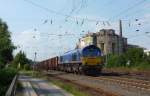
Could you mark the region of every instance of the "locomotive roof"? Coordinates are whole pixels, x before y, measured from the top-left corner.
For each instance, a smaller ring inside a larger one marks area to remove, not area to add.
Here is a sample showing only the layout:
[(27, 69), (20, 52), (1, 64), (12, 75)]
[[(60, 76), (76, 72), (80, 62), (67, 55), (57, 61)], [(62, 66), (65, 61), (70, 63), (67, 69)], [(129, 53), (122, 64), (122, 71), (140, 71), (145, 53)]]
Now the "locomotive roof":
[(67, 54), (66, 55), (68, 54), (78, 52), (76, 51), (81, 52), (83, 50), (81, 49), (76, 49), (68, 51), (63, 54), (63, 55)]
[(72, 53), (74, 53), (78, 51), (80, 54), (82, 50), (90, 47), (94, 47), (98, 48), (94, 45), (89, 45), (85, 47), (84, 48), (76, 49), (68, 51), (61, 55), (66, 55)]

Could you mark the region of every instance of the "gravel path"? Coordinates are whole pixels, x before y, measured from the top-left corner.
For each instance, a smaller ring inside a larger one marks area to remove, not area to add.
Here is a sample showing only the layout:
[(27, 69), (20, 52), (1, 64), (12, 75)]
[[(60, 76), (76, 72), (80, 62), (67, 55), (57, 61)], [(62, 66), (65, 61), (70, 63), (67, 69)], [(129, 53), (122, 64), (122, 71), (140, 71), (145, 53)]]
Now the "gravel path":
[(20, 77), (19, 75), (19, 80), (23, 86), (24, 90), (24, 91), (23, 95), (26, 96), (73, 96), (72, 94), (68, 93), (60, 88), (49, 82), (45, 80), (41, 79), (35, 78), (28, 76), (21, 75)]

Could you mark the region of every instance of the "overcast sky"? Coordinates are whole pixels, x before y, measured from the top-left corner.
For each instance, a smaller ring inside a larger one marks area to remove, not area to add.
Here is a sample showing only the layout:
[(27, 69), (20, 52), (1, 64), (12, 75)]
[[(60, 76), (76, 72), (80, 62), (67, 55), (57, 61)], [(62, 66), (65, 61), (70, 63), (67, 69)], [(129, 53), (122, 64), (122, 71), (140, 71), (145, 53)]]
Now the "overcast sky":
[(150, 0), (0, 0), (0, 18), (7, 22), (9, 29), (12, 33), (12, 39), (15, 45), (19, 47), (17, 49), (15, 52), (16, 54), (19, 50), (23, 50), (29, 58), (34, 59), (34, 53), (37, 52), (37, 60), (43, 60), (63, 53), (64, 52), (75, 48), (76, 44), (81, 37), (88, 32), (96, 32), (103, 28), (110, 28), (115, 29), (118, 35), (118, 23), (120, 18), (123, 23), (123, 35), (128, 38), (128, 43), (134, 44), (150, 49), (150, 34), (146, 34), (145, 32), (150, 32), (150, 4)]

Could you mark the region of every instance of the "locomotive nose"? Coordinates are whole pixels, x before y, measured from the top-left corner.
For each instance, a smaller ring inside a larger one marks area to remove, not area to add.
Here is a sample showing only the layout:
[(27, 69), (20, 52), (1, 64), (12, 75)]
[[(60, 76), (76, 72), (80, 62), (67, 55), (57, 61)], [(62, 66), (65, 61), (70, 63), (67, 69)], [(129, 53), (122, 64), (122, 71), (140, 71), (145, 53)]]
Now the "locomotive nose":
[(96, 65), (101, 63), (101, 62), (100, 58), (96, 57), (84, 57), (82, 60), (83, 64), (86, 65)]

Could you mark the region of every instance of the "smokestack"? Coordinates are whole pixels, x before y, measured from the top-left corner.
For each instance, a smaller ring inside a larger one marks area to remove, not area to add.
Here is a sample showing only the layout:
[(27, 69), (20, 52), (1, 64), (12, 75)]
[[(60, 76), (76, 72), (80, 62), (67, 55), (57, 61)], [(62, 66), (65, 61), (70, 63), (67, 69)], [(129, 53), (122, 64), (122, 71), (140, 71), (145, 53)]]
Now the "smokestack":
[(122, 36), (122, 22), (123, 21), (119, 20), (119, 32), (120, 30), (119, 34), (121, 38)]

